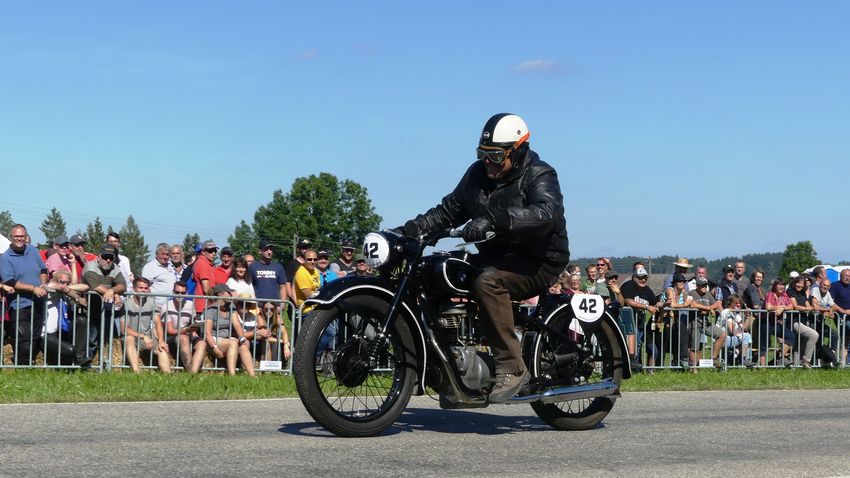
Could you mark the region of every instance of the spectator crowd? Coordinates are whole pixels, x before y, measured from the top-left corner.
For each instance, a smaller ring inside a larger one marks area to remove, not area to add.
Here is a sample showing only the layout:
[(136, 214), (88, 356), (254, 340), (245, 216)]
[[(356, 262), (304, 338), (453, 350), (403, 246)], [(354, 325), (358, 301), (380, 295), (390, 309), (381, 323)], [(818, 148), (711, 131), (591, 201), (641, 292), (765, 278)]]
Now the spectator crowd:
[[(30, 245), (26, 227), (18, 224), (10, 229), (11, 246), (0, 257), (0, 297), (2, 301), (2, 341), (12, 347), (11, 365), (30, 366), (40, 360), (43, 365), (86, 368), (107, 353), (108, 338), (121, 338), (121, 363), (137, 373), (146, 364), (169, 374), (175, 364), (192, 374), (211, 365), (234, 375), (239, 368), (252, 377), (258, 365), (266, 361), (281, 364), (292, 358), (288, 325), (307, 298), (326, 284), (348, 274), (371, 274), (366, 261), (347, 243), (335, 256), (305, 240), (297, 244), (295, 257), (285, 265), (273, 260), (277, 245), (264, 239), (255, 254), (238, 255), (209, 239), (188, 252), (181, 245), (157, 244), (153, 258), (135, 276), (121, 250), (120, 235), (112, 232), (98, 251), (89, 251), (84, 236), (54, 237), (52, 247), (42, 252)], [(842, 270), (839, 281), (831, 283), (823, 267), (815, 267), (809, 275), (792, 273), (787, 282), (779, 277), (766, 286), (762, 270), (748, 272), (742, 260), (724, 267), (720, 281), (710, 281), (706, 267), (679, 258), (658, 292), (650, 288), (646, 265), (637, 261), (622, 278), (605, 257), (583, 267), (571, 265), (535, 304), (567, 299), (576, 294), (596, 294), (602, 296), (625, 336), (632, 368), (651, 372), (658, 367), (673, 367), (695, 371), (705, 358), (713, 367), (782, 365), (809, 368), (815, 365), (830, 366), (847, 363), (850, 302), (850, 269)]]

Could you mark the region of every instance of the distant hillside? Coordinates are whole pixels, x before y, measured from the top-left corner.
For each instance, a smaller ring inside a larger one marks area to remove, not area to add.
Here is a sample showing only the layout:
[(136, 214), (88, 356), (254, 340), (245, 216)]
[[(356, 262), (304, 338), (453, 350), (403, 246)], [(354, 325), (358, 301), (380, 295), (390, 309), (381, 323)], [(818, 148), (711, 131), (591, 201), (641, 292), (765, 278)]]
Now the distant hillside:
[[(689, 271), (691, 276), (697, 265), (707, 265), (709, 278), (718, 282), (722, 276), (722, 270), (725, 265), (732, 265), (741, 258), (746, 264), (746, 273), (747, 279), (753, 270), (760, 269), (765, 272), (765, 283), (768, 283), (777, 276), (782, 264), (783, 252), (748, 254), (740, 258), (734, 257), (725, 257), (720, 259), (710, 260), (700, 257), (687, 257), (690, 263), (696, 266)], [(674, 268), (673, 264), (678, 257), (665, 255), (651, 258), (634, 256), (618, 257), (611, 257), (612, 264), (615, 270), (621, 274), (621, 280), (625, 279), (631, 272), (633, 263), (640, 261), (645, 263), (650, 273), (666, 275), (672, 273)], [(595, 264), (596, 258), (575, 258), (570, 263), (581, 265), (583, 271), (587, 264)]]

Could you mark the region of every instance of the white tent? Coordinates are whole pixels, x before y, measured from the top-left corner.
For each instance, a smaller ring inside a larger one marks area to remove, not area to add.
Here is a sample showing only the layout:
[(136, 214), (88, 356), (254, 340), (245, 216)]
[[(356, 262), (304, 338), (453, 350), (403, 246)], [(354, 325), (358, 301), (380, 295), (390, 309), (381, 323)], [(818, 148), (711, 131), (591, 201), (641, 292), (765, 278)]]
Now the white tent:
[(9, 239), (7, 239), (4, 235), (0, 234), (0, 254), (4, 253), (7, 250), (11, 243)]

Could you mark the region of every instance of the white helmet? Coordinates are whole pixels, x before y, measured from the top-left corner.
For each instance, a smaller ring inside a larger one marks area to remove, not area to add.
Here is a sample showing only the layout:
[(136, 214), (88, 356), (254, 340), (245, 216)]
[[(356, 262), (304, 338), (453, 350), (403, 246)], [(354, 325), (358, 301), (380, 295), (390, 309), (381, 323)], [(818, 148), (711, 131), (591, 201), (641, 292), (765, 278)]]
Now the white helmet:
[(502, 113), (492, 116), (486, 123), (481, 134), (479, 146), (495, 146), (516, 149), (530, 138), (530, 133), (526, 124), (519, 116), (507, 113)]

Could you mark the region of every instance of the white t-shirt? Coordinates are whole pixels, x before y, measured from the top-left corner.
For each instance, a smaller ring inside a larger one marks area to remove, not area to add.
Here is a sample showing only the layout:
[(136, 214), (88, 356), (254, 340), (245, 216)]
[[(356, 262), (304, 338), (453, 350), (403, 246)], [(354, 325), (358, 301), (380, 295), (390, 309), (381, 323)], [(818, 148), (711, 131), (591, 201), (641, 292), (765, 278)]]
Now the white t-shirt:
[(811, 292), (812, 297), (818, 300), (819, 306), (827, 308), (831, 308), (834, 304), (834, 301), (829, 291), (827, 292), (825, 296), (821, 296), (821, 292), (819, 287), (814, 287)]
[(227, 279), (226, 285), (237, 292), (234, 294), (237, 296), (242, 293), (247, 293), (252, 298), (256, 297), (253, 285), (241, 280), (238, 281), (232, 277)]

